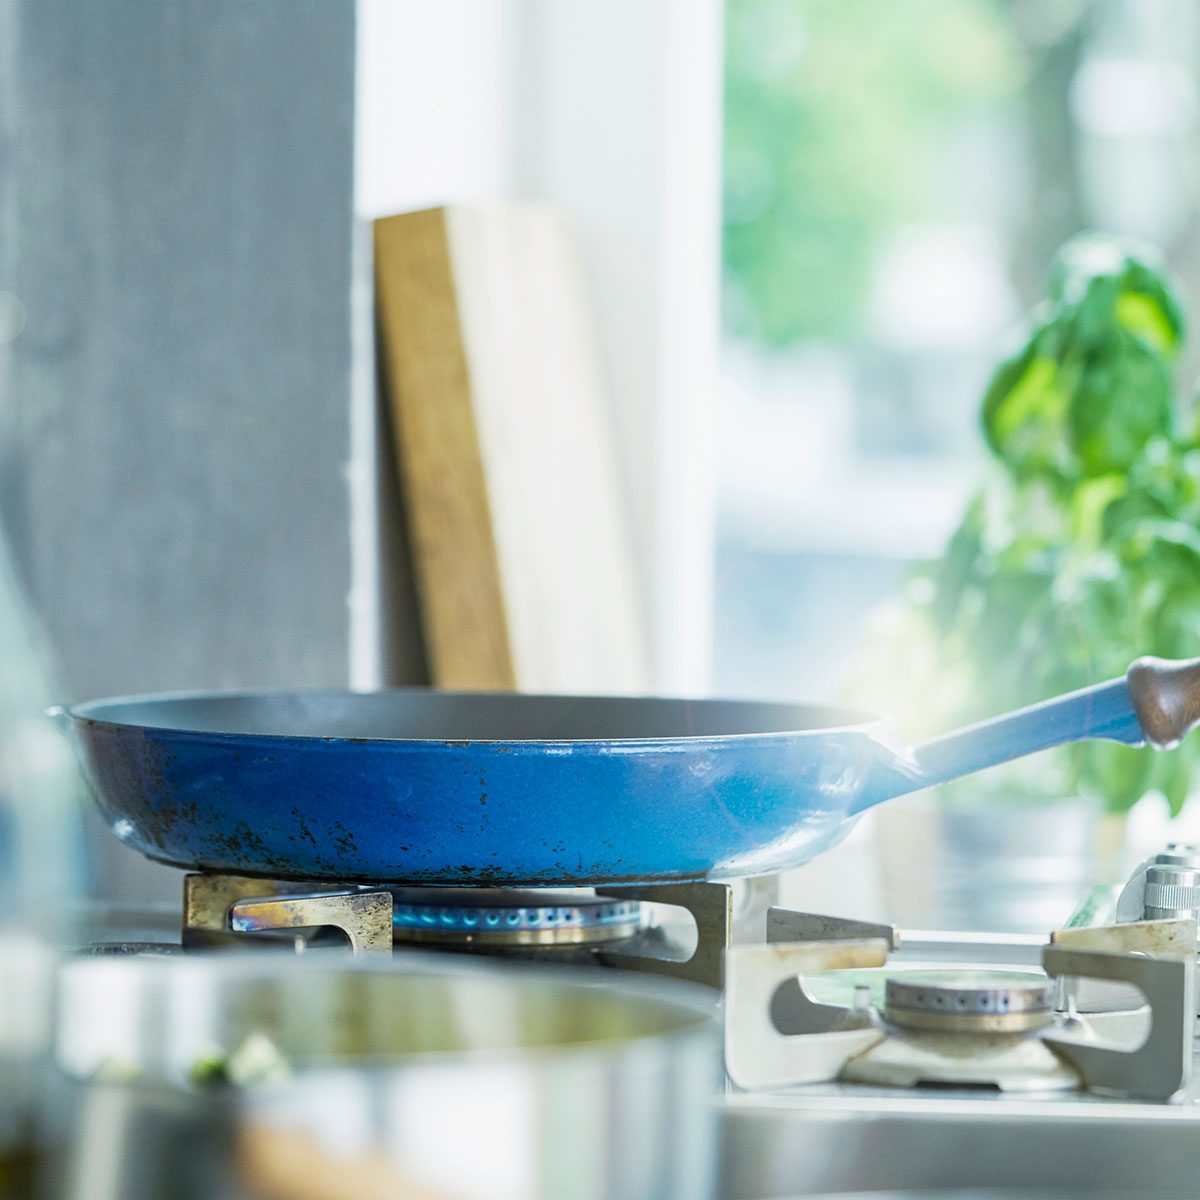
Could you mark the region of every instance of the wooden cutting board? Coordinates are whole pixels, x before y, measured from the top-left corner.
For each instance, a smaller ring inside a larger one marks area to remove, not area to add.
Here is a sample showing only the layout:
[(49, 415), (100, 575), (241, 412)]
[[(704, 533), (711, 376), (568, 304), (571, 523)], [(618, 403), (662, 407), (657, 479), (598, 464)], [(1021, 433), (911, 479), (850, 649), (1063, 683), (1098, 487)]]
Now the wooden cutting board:
[(375, 222), (376, 302), (383, 374), (406, 509), (432, 683), (444, 687), (621, 693), (646, 690), (648, 670), (632, 542), (578, 254), (563, 219), (551, 211), (531, 205), (481, 208), (443, 208), (386, 218)]

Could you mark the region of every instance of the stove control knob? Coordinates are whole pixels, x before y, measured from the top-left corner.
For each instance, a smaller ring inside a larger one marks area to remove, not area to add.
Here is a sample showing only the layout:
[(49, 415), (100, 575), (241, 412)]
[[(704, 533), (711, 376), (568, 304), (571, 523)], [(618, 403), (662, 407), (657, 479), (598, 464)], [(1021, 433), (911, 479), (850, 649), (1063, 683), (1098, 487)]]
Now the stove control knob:
[(1200, 919), (1200, 869), (1172, 863), (1159, 863), (1148, 868), (1146, 872), (1143, 915), (1146, 920), (1178, 918), (1190, 918)]
[[(1163, 906), (1158, 902), (1168, 897), (1160, 888), (1184, 883), (1171, 872), (1200, 872), (1200, 843), (1171, 842), (1163, 851), (1141, 863), (1121, 892), (1116, 903), (1115, 919), (1120, 924), (1176, 915), (1200, 917), (1200, 910), (1194, 911), (1189, 907), (1177, 914), (1175, 910), (1162, 914), (1156, 911)], [(1152, 870), (1156, 872), (1155, 880), (1158, 887), (1147, 893)]]

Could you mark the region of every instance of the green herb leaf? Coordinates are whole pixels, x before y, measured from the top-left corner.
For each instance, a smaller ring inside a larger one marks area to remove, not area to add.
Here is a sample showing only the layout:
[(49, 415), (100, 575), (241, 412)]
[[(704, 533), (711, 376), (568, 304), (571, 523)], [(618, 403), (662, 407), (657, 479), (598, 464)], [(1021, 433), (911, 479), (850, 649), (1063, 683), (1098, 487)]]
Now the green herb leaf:
[(988, 443), (1000, 459), (1022, 474), (1055, 469), (1063, 463), (1064, 449), (1061, 433), (1069, 397), (1058, 363), (1052, 358), (1042, 353), (1035, 338), (1019, 353), (1002, 364), (988, 385), (983, 408), (983, 424)]
[(1172, 377), (1167, 362), (1138, 338), (1121, 328), (1110, 328), (1083, 368), (1069, 401), (1069, 421), (1074, 451), (1086, 476), (1127, 470), (1139, 459), (1151, 438), (1170, 433), (1173, 407)]

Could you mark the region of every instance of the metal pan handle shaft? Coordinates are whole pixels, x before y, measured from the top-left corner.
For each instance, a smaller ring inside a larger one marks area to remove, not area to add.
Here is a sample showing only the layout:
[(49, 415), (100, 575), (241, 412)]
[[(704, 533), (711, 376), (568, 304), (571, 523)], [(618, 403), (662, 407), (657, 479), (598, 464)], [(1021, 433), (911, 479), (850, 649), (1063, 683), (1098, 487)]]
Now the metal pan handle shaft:
[(866, 788), (860, 809), (886, 799), (941, 783), (1056, 746), (1089, 739), (1109, 740), (1133, 746), (1150, 745), (1157, 749), (1172, 749), (1200, 720), (1200, 659), (1174, 662), (1145, 656), (1135, 661), (1123, 677), (1064, 695), (942, 736), (914, 748), (907, 756), (889, 761), (885, 757)]

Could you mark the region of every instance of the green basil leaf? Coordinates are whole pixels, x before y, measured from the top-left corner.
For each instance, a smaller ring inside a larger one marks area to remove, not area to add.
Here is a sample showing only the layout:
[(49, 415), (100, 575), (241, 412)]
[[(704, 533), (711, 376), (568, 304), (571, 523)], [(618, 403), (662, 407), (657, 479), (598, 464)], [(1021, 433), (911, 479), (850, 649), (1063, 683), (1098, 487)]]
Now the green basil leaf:
[(1200, 580), (1200, 530), (1184, 522), (1155, 518), (1148, 518), (1133, 524), (1120, 548), (1121, 560), (1128, 566), (1161, 574), (1180, 576), (1193, 581)]
[(1135, 257), (1126, 258), (1126, 266), (1122, 279), (1121, 293), (1117, 301), (1115, 315), (1123, 326), (1165, 357), (1174, 359), (1185, 337), (1185, 321), (1183, 307), (1168, 276)]
[(1131, 249), (1127, 244), (1105, 235), (1087, 234), (1068, 241), (1060, 250), (1053, 265), (1050, 286), (1051, 304), (1058, 320), (1073, 324), (1076, 341), (1086, 346), (1114, 323), (1140, 338), (1151, 349), (1166, 357), (1173, 357), (1184, 339), (1185, 321), (1175, 282), (1150, 248)]
[(1107, 516), (1110, 509), (1116, 502), (1125, 498), (1128, 488), (1127, 476), (1118, 474), (1109, 474), (1085, 481), (1079, 485), (1069, 500), (1072, 536), (1076, 544), (1091, 548), (1098, 546), (1103, 541), (1107, 525)]
[(1069, 388), (1055, 359), (1043, 353), (1035, 338), (1018, 354), (1001, 365), (988, 385), (983, 406), (983, 425), (988, 442), (994, 453), (1019, 475), (1062, 468), (1066, 454), (1063, 433), (1069, 398)]
[(1174, 358), (1180, 344), (1181, 324), (1175, 324), (1168, 316), (1161, 304), (1145, 294), (1138, 292), (1124, 292), (1118, 296), (1113, 316), (1127, 330), (1147, 345), (1150, 349), (1167, 358)]
[(1069, 425), (1076, 455), (1088, 476), (1127, 470), (1140, 458), (1151, 439), (1172, 432), (1173, 384), (1170, 370), (1162, 358), (1125, 330), (1112, 330), (1102, 350), (1091, 357), (1083, 368), (1069, 403)]

